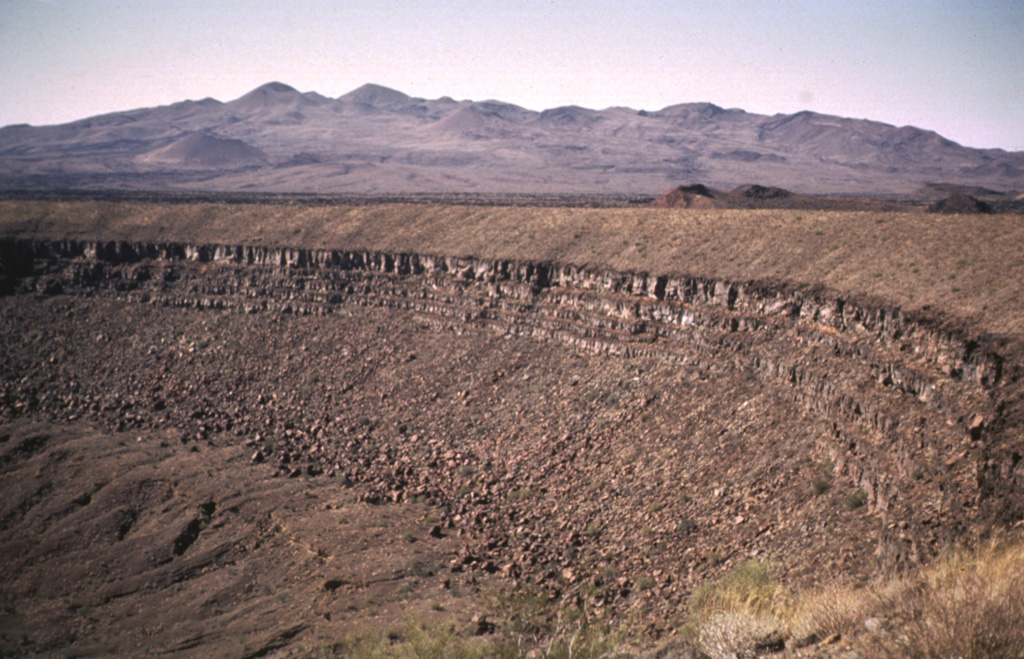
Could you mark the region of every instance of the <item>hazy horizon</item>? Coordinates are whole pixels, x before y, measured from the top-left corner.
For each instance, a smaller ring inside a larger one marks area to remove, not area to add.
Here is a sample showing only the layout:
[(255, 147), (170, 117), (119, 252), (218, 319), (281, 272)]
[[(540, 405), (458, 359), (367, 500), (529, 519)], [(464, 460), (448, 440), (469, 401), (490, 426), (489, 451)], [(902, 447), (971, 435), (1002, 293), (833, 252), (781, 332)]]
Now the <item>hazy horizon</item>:
[(704, 102), (766, 115), (804, 110), (932, 130), (965, 146), (1024, 151), (1024, 52), (1018, 37), (1024, 30), (1024, 3), (987, 1), (964, 6), (951, 2), (808, 2), (801, 0), (672, 3), (662, 0), (631, 8), (608, 2), (397, 2), (387, 7), (367, 0), (278, 3), (239, 0), (120, 3), (110, 0), (5, 0), (0, 3), (0, 57), (7, 64), (0, 76), (0, 125), (63, 123), (95, 115), (211, 97), (227, 102), (271, 80), (334, 98), (366, 83), (380, 84), (416, 97), (506, 101), (537, 111), (571, 104), (596, 109), (617, 106), (654, 110), (678, 103)]

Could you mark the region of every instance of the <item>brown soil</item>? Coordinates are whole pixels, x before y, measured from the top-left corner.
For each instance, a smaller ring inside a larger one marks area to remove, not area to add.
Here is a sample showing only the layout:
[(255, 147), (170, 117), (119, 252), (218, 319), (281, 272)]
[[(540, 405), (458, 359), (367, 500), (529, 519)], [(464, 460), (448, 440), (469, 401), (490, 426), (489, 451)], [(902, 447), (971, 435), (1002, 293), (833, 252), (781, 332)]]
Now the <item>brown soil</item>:
[(221, 656), (308, 655), (357, 628), (394, 628), (410, 616), (426, 620), (449, 615), (468, 620), (480, 605), (473, 600), (479, 587), (443, 570), (458, 541), (429, 535), (438, 513), (425, 505), (409, 503), (398, 510), (360, 503), (355, 493), (330, 480), (273, 478), (272, 467), (250, 463), (251, 447), (221, 437), (183, 447), (179, 431), (166, 427), (117, 432), (88, 421), (54, 422), (24, 419), (0, 426), (3, 498), (0, 548), (5, 558), (0, 633), (5, 654), (137, 656), (153, 654)]

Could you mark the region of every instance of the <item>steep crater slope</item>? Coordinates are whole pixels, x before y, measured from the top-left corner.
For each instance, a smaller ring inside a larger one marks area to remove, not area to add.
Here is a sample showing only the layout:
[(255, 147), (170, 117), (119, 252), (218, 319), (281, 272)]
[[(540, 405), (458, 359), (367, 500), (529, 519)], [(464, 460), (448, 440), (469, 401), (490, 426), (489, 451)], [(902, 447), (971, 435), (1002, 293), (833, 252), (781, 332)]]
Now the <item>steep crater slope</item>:
[[(867, 579), (875, 570), (928, 558), (947, 542), (1022, 519), (1019, 351), (1012, 339), (993, 337), (951, 320), (821, 288), (727, 278), (648, 273), (530, 259), (463, 257), (405, 251), (282, 247), (204, 242), (4, 238), (0, 243), (4, 318), (0, 405), (3, 419), (97, 420), (116, 430), (174, 429), (178, 451), (245, 445), (250, 459), (284, 476), (329, 480), (370, 505), (429, 503), (441, 517), (430, 537), (455, 542), (443, 571), (468, 586), (491, 575), (543, 589), (549, 597), (571, 596), (594, 612), (632, 613), (659, 631), (684, 611), (687, 594), (706, 577), (753, 556), (770, 558), (789, 579), (815, 581), (830, 573)], [(30, 495), (4, 516), (5, 528), (16, 529), (36, 504)]]
[[(957, 535), (973, 523), (1018, 512), (1020, 449), (1005, 441), (998, 393), (1018, 377), (1016, 364), (1008, 364), (991, 339), (970, 336), (937, 321), (815, 290), (774, 284), (591, 269), (550, 263), (356, 251), (239, 246), (75, 241), (4, 241), (8, 291), (110, 296), (132, 302), (170, 306), (319, 315), (350, 313), (353, 307), (374, 306), (408, 311), (435, 328), (487, 327), (506, 335), (550, 339), (585, 352), (662, 361), (698, 375), (726, 380), (751, 378), (787, 396), (828, 425), (828, 432), (817, 438), (816, 452), (829, 457), (836, 475), (846, 477), (863, 491), (868, 508), (886, 518), (921, 527), (885, 549), (898, 558), (920, 555), (919, 543)], [(299, 441), (289, 462), (307, 463), (312, 471), (333, 470), (347, 458), (338, 446), (308, 453)], [(370, 497), (399, 499), (408, 483), (398, 476), (378, 485)]]

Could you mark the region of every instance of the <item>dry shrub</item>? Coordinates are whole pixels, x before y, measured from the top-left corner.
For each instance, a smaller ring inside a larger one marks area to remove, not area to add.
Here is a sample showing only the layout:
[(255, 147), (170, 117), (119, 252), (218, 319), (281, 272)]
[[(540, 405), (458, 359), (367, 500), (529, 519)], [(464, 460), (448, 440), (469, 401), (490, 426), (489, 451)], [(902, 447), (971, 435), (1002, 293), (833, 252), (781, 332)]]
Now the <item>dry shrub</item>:
[(732, 659), (736, 657), (757, 656), (768, 650), (773, 650), (783, 643), (782, 623), (774, 616), (745, 613), (720, 613), (712, 616), (700, 627), (696, 640), (696, 646), (712, 659)]
[(866, 589), (858, 589), (834, 584), (801, 596), (794, 606), (790, 627), (792, 637), (799, 641), (809, 641), (825, 639), (833, 635), (847, 636), (861, 628), (865, 619), (870, 616), (879, 599)]
[(798, 596), (786, 594), (771, 581), (766, 564), (750, 562), (722, 578), (698, 588), (690, 600), (690, 616), (685, 631), (700, 649), (712, 657), (755, 656), (786, 638), (802, 644), (835, 636), (845, 638), (863, 657), (952, 658), (970, 659), (1024, 657), (1024, 541), (1001, 536), (973, 549), (958, 548), (939, 559), (931, 566), (908, 576), (883, 580), (869, 586), (857, 588), (834, 585)]
[(572, 588), (557, 601), (550, 599), (543, 590), (528, 585), (493, 591), (488, 598), (487, 607), (497, 621), (491, 647), (494, 656), (516, 657), (537, 656), (547, 659), (609, 659), (629, 655), (622, 650), (627, 630), (624, 626), (613, 625), (590, 614), (586, 608), (576, 603), (576, 589)]
[(777, 586), (771, 578), (769, 564), (758, 561), (749, 561), (734, 569), (717, 580), (703, 584), (694, 591), (689, 601), (689, 622), (694, 625), (699, 625), (713, 616), (723, 613), (758, 614), (763, 615), (772, 613), (776, 600)]
[(481, 659), (493, 657), (512, 657), (517, 656), (513, 650), (493, 644), (484, 639), (466, 637), (457, 633), (453, 625), (449, 624), (424, 625), (409, 621), (400, 629), (386, 633), (368, 633), (347, 636), (343, 641), (332, 646), (320, 648), (318, 656), (324, 659), (347, 657), (359, 659)]
[(878, 606), (875, 616), (883, 622), (875, 633), (866, 634), (859, 640), (871, 656), (923, 658), (942, 657), (982, 658), (983, 657), (1024, 657), (1024, 544), (998, 538), (975, 550), (962, 549), (949, 554), (916, 576), (892, 583), (883, 591), (876, 592)]
[(685, 634), (693, 639), (699, 648), (713, 658), (735, 656), (753, 648), (781, 642), (788, 606), (781, 592), (771, 577), (769, 564), (757, 561), (749, 561), (731, 571), (719, 579), (705, 584), (695, 590), (690, 599), (688, 621), (684, 629)]

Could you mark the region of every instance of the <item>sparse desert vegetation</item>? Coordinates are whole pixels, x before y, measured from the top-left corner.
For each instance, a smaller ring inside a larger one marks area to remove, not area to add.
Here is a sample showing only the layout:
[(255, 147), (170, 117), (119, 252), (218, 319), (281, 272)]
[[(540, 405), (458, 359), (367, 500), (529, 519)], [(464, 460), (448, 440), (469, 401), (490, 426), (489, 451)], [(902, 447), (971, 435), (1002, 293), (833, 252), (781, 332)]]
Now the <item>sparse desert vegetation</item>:
[(768, 654), (773, 646), (811, 649), (828, 656), (887, 657), (1016, 657), (1024, 653), (1024, 631), (1017, 622), (1024, 613), (1024, 547), (1019, 536), (997, 535), (969, 547), (961, 546), (946, 552), (930, 564), (905, 574), (883, 576), (861, 585), (832, 584), (796, 593), (773, 581), (769, 564), (748, 562), (718, 580), (699, 586), (692, 595), (686, 633), (708, 657), (742, 656), (746, 653)]
[[(480, 637), (473, 626), (459, 631), (453, 623), (427, 625), (408, 622), (393, 630), (356, 635), (321, 650), (321, 656), (417, 658), (444, 657), (629, 657), (636, 656), (679, 657), (704, 656), (714, 659), (741, 656), (767, 656), (789, 650), (786, 656), (1011, 658), (1024, 654), (1024, 632), (1018, 624), (1024, 614), (1024, 545), (1019, 536), (998, 534), (971, 547), (961, 546), (950, 550), (930, 564), (910, 572), (877, 578), (861, 585), (830, 584), (797, 592), (775, 581), (770, 564), (754, 560), (743, 563), (721, 577), (699, 585), (690, 597), (684, 624), (674, 630), (673, 639), (645, 652), (639, 650), (627, 627), (615, 628), (585, 620), (584, 614), (560, 602), (546, 602), (505, 594), (491, 598), (493, 619), (501, 621), (488, 636)], [(533, 635), (534, 643), (523, 643), (523, 634)]]

